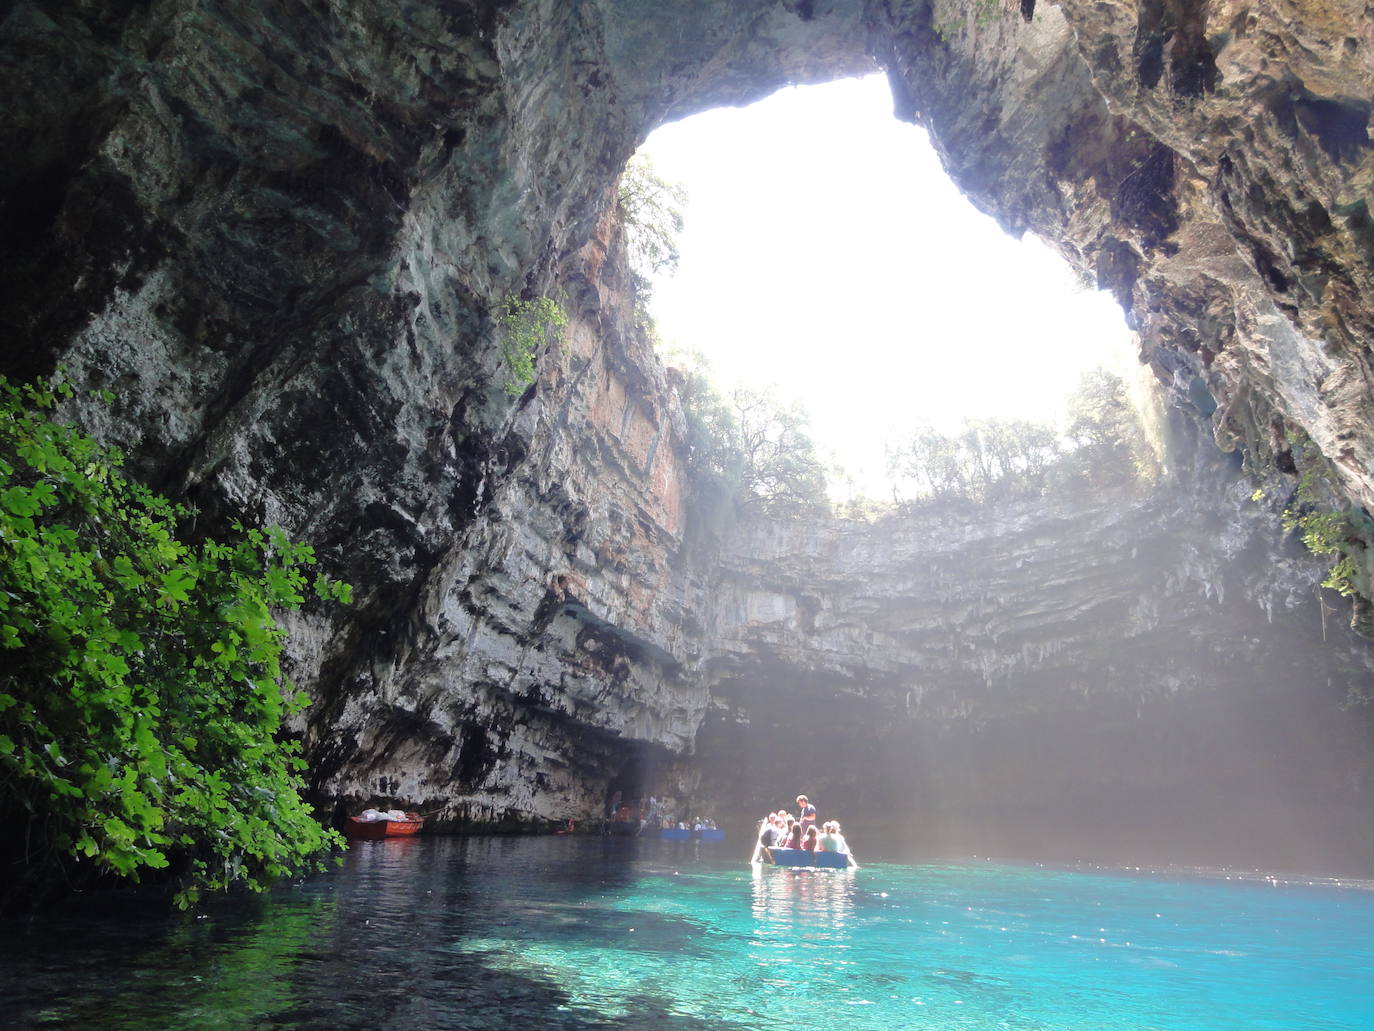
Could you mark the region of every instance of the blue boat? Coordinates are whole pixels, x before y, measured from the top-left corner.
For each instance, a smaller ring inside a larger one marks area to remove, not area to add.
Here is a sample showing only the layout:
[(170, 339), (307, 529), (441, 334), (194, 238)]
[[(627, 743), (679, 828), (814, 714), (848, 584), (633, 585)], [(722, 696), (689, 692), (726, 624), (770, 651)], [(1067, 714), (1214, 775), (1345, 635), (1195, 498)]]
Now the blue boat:
[(763, 850), (764, 859), (778, 866), (795, 867), (808, 867), (834, 869), (843, 869), (849, 866), (850, 856), (846, 853), (827, 852), (775, 847)]
[(665, 828), (660, 831), (661, 839), (667, 841), (686, 841), (691, 840), (692, 832), (685, 828)]
[(700, 831), (700, 840), (705, 841), (725, 841), (725, 831), (715, 828), (705, 828)]

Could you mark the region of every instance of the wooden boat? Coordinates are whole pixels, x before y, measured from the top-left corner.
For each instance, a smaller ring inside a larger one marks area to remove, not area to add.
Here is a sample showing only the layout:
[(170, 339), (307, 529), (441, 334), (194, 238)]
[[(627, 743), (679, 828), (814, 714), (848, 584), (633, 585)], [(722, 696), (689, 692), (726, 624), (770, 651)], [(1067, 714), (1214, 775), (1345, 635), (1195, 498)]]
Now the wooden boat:
[(343, 828), (346, 837), (359, 840), (379, 840), (398, 837), (409, 837), (418, 834), (424, 821), (420, 814), (407, 811), (405, 820), (363, 820), (356, 817), (349, 817)]
[(775, 847), (763, 850), (763, 861), (772, 863), (777, 866), (840, 869), (848, 868), (851, 859), (848, 853), (827, 852)]

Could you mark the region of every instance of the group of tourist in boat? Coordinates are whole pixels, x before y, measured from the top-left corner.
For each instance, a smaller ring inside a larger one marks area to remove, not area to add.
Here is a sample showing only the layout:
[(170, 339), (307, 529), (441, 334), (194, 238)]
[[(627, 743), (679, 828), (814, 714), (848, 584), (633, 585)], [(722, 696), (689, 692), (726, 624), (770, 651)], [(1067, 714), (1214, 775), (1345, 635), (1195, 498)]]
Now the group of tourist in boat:
[(806, 795), (798, 795), (796, 801), (798, 812), (796, 816), (785, 810), (770, 813), (760, 821), (757, 844), (750, 862), (775, 861), (775, 850), (794, 850), (815, 853), (833, 853), (847, 856), (849, 866), (858, 866), (837, 821), (831, 820), (818, 825), (817, 811)]

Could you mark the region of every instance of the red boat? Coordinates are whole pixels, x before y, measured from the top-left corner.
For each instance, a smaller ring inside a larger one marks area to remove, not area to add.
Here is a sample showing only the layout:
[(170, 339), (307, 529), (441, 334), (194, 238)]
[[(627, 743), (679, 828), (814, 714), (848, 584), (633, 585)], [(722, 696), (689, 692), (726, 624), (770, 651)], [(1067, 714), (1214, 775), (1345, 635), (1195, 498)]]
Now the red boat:
[(423, 818), (419, 813), (407, 812), (404, 820), (386, 819), (364, 820), (357, 817), (349, 817), (343, 829), (346, 837), (362, 840), (379, 840), (387, 838), (415, 836), (419, 831), (423, 823)]

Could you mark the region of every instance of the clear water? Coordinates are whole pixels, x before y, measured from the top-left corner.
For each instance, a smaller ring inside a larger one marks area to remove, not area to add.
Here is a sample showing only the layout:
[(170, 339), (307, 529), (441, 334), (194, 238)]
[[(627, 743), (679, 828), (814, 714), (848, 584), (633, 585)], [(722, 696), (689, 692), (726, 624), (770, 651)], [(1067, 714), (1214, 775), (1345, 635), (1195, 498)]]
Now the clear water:
[(1368, 1030), (1374, 1027), (1374, 893), (1365, 886), (1077, 872), (982, 863), (910, 866), (867, 862), (858, 872), (749, 870), (733, 846), (566, 839), (471, 838), (364, 843), (351, 850), (342, 868), (262, 897), (219, 897), (199, 917), (169, 916), (158, 904), (128, 895), (59, 919), (0, 929), (0, 1028), (413, 1028), (894, 1029), (1070, 1031)]

